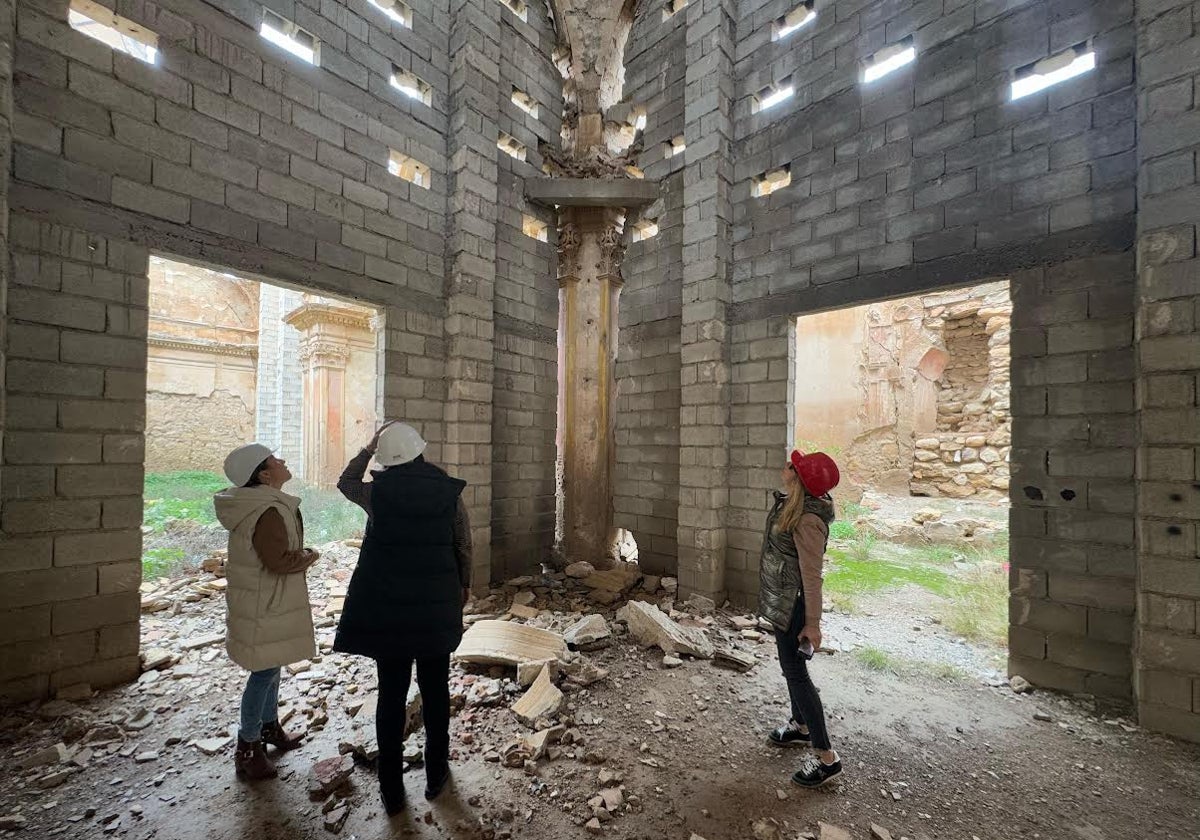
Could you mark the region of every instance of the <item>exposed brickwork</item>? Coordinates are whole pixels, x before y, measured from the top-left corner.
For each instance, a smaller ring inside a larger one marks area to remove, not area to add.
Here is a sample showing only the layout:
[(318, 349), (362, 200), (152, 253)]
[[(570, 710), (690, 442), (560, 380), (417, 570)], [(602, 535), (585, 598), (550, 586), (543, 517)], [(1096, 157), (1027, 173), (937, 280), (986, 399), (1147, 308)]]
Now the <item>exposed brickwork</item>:
[(636, 19), (626, 50), (626, 90), (629, 101), (646, 108), (647, 119), (640, 165), (647, 175), (662, 181), (661, 205), (647, 210), (654, 215), (660, 230), (656, 236), (628, 246), (622, 270), (625, 285), (620, 297), (617, 364), (616, 463), (614, 482), (614, 525), (632, 531), (638, 545), (640, 564), (655, 574), (675, 574), (677, 561), (680, 437), (678, 422), (680, 406), (680, 336), (683, 217), (683, 154), (666, 159), (662, 145), (684, 131), (685, 15), (675, 15), (665, 22), (657, 15), (648, 13)]
[(1200, 211), (1200, 182), (1197, 178), (1196, 155), (1200, 148), (1200, 110), (1196, 101), (1195, 80), (1200, 70), (1200, 3), (1191, 2), (1138, 3), (1139, 179), (1137, 321), (1137, 403), (1141, 420), (1137, 473), (1138, 627), (1136, 682), (1139, 720), (1145, 725), (1200, 742), (1200, 551), (1197, 544), (1200, 515), (1200, 266), (1195, 247)]

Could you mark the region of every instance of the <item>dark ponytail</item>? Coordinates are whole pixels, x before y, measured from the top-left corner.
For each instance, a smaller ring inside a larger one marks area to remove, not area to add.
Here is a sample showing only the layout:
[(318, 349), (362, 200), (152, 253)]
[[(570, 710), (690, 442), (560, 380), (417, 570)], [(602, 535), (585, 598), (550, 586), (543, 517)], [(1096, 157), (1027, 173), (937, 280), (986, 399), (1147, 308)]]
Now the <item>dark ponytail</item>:
[(248, 488), (257, 487), (262, 485), (262, 482), (259, 477), (262, 471), (268, 469), (268, 459), (264, 459), (255, 469), (248, 481), (242, 486)]

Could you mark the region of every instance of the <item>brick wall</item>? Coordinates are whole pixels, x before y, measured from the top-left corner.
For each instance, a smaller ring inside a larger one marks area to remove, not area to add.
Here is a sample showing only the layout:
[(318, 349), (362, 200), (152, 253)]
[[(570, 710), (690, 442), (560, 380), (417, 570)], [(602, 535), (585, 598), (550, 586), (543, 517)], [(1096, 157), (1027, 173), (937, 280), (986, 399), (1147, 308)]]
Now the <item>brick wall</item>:
[[(263, 4), (238, 0), (119, 0), (116, 11), (159, 34), (158, 63), (147, 66), (69, 28), (65, 0), (30, 0), (18, 3), (14, 65), (14, 156), (9, 198), (13, 211), (3, 506), (0, 510), (0, 621), (7, 630), (0, 648), (0, 694), (31, 697), (76, 679), (104, 685), (136, 674), (145, 360), (146, 265), (150, 252), (370, 303), (385, 315), (380, 347), (383, 409), (418, 426), (430, 441), (429, 455), (469, 480), (480, 579), (490, 574), (492, 335), (496, 223), (496, 114), (510, 93), (498, 84), (500, 3), (489, 0), (415, 2), (413, 29), (394, 24), (368, 1), (271, 0), (270, 7), (321, 38), (320, 67), (311, 66), (258, 36)], [(428, 189), (395, 178), (387, 169), (389, 149), (414, 157), (432, 170)], [(387, 82), (394, 66), (411, 71), (432, 88), (431, 105), (405, 97)], [(531, 26), (548, 32), (544, 17)]]
[[(638, 544), (640, 564), (654, 574), (676, 573), (679, 491), (680, 334), (683, 218), (683, 155), (667, 158), (662, 146), (683, 131), (684, 112), (683, 91), (685, 49), (683, 24), (687, 16), (679, 13), (664, 21), (656, 8), (636, 18), (626, 49), (626, 98), (632, 103), (646, 108), (647, 118), (639, 164), (648, 177), (662, 180), (662, 202), (651, 211), (660, 230), (656, 236), (628, 245), (622, 267), (624, 286), (620, 295), (617, 363), (616, 456), (614, 479), (614, 525), (632, 532)], [(630, 230), (637, 217), (630, 217), (625, 227)]]
[[(548, 559), (554, 542), (555, 502), (558, 292), (555, 268), (556, 230), (552, 211), (524, 202), (524, 179), (541, 175), (540, 141), (558, 146), (562, 109), (562, 79), (550, 58), (554, 43), (545, 5), (529, 5), (525, 24), (507, 11), (502, 16), (498, 128), (527, 147), (524, 163), (503, 153), (498, 156), (498, 204), (496, 234), (496, 275), (492, 458), (492, 579), (500, 580), (538, 571), (538, 564)], [(523, 232), (523, 218), (529, 214), (546, 225), (547, 241), (541, 242)], [(531, 96), (538, 105), (536, 118), (512, 103), (513, 88)]]
[(1200, 68), (1200, 2), (1138, 2), (1139, 187), (1137, 318), (1138, 349), (1137, 402), (1141, 420), (1137, 504), (1139, 633), (1136, 678), (1139, 717), (1143, 725), (1200, 741), (1200, 465), (1200, 264), (1195, 247), (1200, 211), (1200, 185), (1197, 180), (1196, 156), (1200, 146), (1200, 118), (1195, 87)]

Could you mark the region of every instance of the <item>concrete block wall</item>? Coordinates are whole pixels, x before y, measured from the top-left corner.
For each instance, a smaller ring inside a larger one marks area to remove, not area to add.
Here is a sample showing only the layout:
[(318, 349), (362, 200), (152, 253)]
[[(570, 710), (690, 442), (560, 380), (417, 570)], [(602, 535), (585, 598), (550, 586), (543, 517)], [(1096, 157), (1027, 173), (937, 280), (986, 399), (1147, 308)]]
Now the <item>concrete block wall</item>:
[[(626, 49), (626, 95), (630, 102), (646, 108), (647, 118), (639, 164), (648, 177), (661, 179), (661, 205), (652, 209), (659, 229), (656, 236), (628, 245), (622, 267), (624, 286), (620, 296), (617, 365), (616, 458), (613, 499), (615, 527), (629, 529), (638, 543), (639, 563), (651, 573), (673, 575), (676, 570), (679, 493), (680, 321), (682, 307), (683, 155), (667, 158), (662, 146), (684, 130), (683, 85), (685, 63), (684, 14), (676, 14), (664, 22), (660, 14), (647, 13), (636, 18)], [(627, 232), (640, 217), (635, 215), (626, 220)]]
[[(4, 427), (3, 499), (0, 509), (0, 624), (0, 693), (13, 697), (43, 696), (60, 684), (84, 680), (101, 686), (136, 674), (145, 360), (146, 265), (150, 252), (369, 303), (385, 314), (381, 345), (383, 411), (416, 424), (430, 441), (429, 455), (469, 479), (481, 577), (488, 577), (493, 279), (480, 266), (495, 264), (495, 172), (480, 176), (493, 185), (490, 206), (477, 205), (479, 161), (496, 161), (496, 136), (462, 129), (450, 150), (445, 139), (453, 114), (472, 128), (470, 94), (452, 83), (454, 61), (464, 86), (487, 78), (494, 103), (497, 74), (477, 64), (475, 32), (490, 31), (498, 59), (497, 2), (480, 0), (454, 18), (464, 26), (453, 32), (446, 2), (414, 2), (414, 28), (396, 26), (370, 3), (271, 2), (271, 8), (314, 32), (322, 41), (320, 66), (312, 67), (258, 36), (261, 3), (172, 0), (117, 3), (117, 12), (158, 33), (161, 51), (156, 66), (143, 65), (68, 28), (65, 0), (31, 0), (18, 4), (14, 66), (14, 161), (8, 193), (13, 212)], [(415, 157), (432, 169), (429, 190), (388, 174), (389, 148)], [(405, 97), (387, 83), (393, 66), (409, 69), (433, 87), (431, 107)]]
[[(494, 374), (492, 430), (492, 580), (500, 580), (535, 572), (550, 555), (554, 542), (556, 499), (556, 449), (558, 288), (555, 269), (557, 233), (553, 212), (524, 201), (524, 179), (541, 175), (540, 142), (558, 146), (562, 111), (562, 79), (550, 56), (554, 47), (553, 26), (546, 16), (546, 5), (531, 4), (524, 22), (506, 11), (501, 15), (501, 51), (497, 127), (527, 147), (524, 163), (501, 152), (498, 157)], [(539, 241), (522, 231), (526, 214), (546, 224), (546, 242)], [(514, 88), (534, 98), (538, 105), (536, 118), (520, 108), (511, 99)]]
[(1039, 685), (1106, 696), (1128, 697), (1131, 684), (1135, 570), (1133, 456), (1137, 433), (1133, 399), (1135, 372), (1133, 325), (1134, 255), (1132, 251), (1021, 271), (1012, 275), (1012, 471), (1010, 491), (1010, 600), (1009, 669)]
[(1137, 403), (1142, 428), (1137, 458), (1138, 632), (1135, 683), (1141, 724), (1200, 742), (1200, 407), (1200, 262), (1196, 250), (1197, 225), (1200, 221), (1200, 190), (1195, 159), (1200, 150), (1200, 107), (1195, 82), (1200, 76), (1200, 2), (1138, 2), (1137, 86), (1139, 123), (1137, 337)]

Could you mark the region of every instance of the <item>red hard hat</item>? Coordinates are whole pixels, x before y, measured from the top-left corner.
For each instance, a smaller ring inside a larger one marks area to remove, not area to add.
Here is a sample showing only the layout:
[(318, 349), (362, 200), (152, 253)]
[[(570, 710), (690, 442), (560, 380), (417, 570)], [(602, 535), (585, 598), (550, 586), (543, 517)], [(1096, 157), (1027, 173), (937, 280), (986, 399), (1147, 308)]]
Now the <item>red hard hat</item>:
[(790, 463), (808, 493), (815, 496), (823, 496), (838, 485), (840, 478), (839, 469), (831, 457), (824, 453), (815, 453), (807, 455), (798, 451), (793, 451), (790, 456)]

